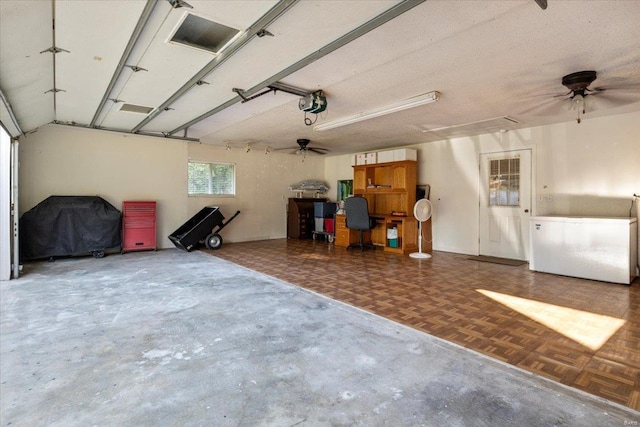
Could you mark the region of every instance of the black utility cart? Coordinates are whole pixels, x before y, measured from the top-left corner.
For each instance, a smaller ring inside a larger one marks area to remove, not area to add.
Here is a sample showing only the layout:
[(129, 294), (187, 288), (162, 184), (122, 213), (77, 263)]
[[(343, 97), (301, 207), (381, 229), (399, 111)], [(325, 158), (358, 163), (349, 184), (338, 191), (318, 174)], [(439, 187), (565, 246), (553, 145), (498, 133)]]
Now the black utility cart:
[(179, 228), (170, 235), (169, 239), (173, 242), (175, 246), (189, 252), (203, 242), (208, 249), (218, 249), (222, 246), (223, 240), (219, 233), (222, 229), (232, 221), (236, 216), (240, 214), (239, 210), (230, 218), (224, 223), (225, 218), (217, 206), (209, 206), (202, 209)]

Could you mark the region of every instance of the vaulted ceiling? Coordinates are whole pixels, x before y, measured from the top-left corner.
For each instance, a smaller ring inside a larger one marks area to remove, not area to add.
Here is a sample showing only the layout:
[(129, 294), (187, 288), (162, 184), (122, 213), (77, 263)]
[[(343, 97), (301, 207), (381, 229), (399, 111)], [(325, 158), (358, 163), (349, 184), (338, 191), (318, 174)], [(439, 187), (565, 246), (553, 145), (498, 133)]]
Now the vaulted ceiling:
[[(0, 9), (0, 120), (14, 136), (30, 133), (49, 123), (198, 140), (206, 144), (240, 146), (249, 143), (277, 149), (292, 147), (298, 138), (309, 138), (312, 146), (328, 148), (331, 154), (351, 153), (477, 134), (571, 121), (606, 115), (640, 111), (640, 1), (549, 1), (545, 10), (534, 0), (495, 1), (275, 0), (220, 1), (208, 0), (34, 0), (1, 0)], [(438, 101), (322, 131), (317, 125), (372, 111), (437, 90)], [(563, 75), (586, 70), (597, 71), (597, 78), (586, 91), (584, 116), (562, 82)], [(326, 97), (326, 109), (316, 114), (299, 109), (300, 98), (318, 90)], [(180, 27), (186, 21), (212, 22), (217, 31), (208, 40), (198, 26), (191, 30)], [(169, 40), (184, 32), (190, 44), (202, 39), (209, 48), (218, 41), (217, 53)]]

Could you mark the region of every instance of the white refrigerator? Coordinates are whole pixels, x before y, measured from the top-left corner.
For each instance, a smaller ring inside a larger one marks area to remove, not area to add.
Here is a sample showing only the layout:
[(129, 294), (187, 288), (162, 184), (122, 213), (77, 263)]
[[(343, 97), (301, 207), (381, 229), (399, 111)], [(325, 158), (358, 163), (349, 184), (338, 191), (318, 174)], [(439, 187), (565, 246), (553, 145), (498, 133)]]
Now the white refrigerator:
[(637, 274), (638, 254), (638, 220), (633, 218), (575, 217), (571, 216), (538, 216), (530, 218), (531, 253), (530, 260), (530, 270), (615, 283), (630, 284)]

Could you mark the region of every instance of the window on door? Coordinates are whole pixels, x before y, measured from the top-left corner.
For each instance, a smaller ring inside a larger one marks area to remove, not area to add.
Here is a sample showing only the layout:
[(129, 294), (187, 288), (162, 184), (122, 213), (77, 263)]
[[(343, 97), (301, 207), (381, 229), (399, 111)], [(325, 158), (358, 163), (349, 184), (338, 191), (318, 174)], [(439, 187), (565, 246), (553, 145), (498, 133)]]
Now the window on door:
[(490, 160), (489, 175), (489, 206), (520, 206), (520, 158), (504, 158), (502, 159), (494, 159)]

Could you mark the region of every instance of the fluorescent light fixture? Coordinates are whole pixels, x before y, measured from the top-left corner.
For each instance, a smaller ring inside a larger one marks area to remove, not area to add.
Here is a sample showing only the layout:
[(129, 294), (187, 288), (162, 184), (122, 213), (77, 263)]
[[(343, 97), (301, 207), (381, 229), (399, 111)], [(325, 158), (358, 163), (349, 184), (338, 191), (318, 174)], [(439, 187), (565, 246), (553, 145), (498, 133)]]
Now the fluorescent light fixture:
[(348, 125), (370, 119), (401, 111), (434, 102), (438, 100), (441, 94), (435, 90), (427, 93), (420, 95), (379, 108), (339, 119), (314, 126), (314, 131), (322, 131)]

